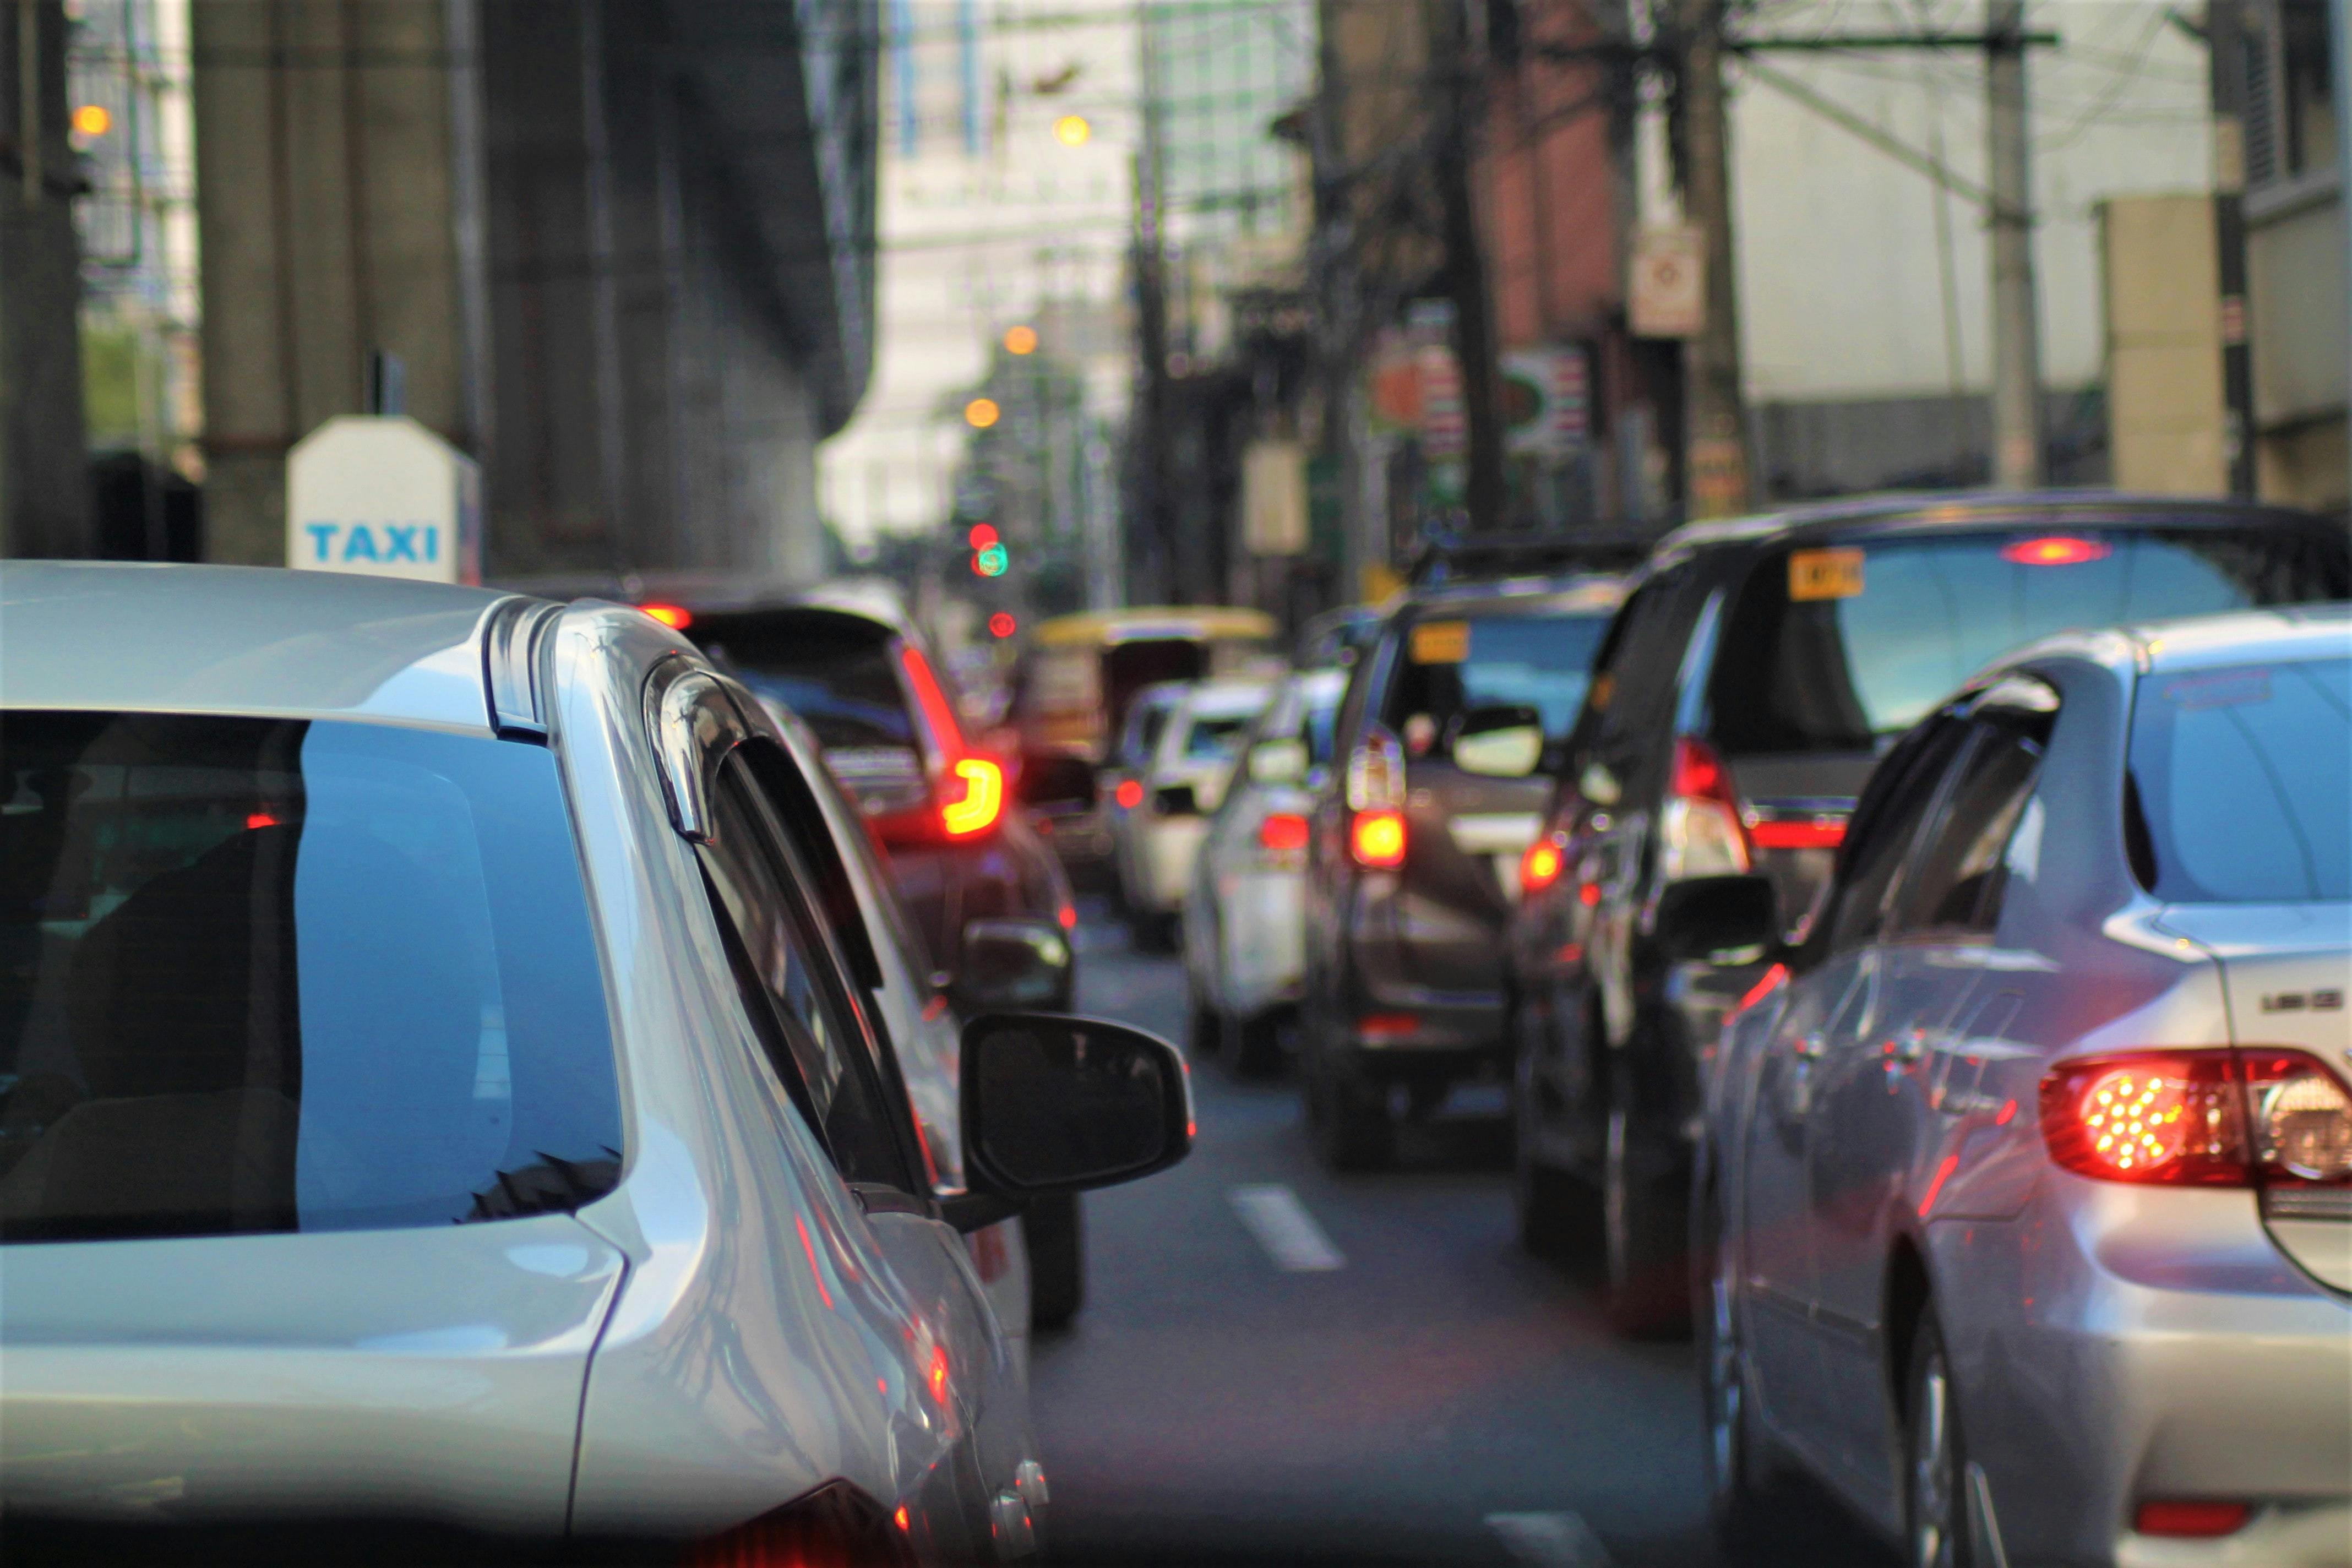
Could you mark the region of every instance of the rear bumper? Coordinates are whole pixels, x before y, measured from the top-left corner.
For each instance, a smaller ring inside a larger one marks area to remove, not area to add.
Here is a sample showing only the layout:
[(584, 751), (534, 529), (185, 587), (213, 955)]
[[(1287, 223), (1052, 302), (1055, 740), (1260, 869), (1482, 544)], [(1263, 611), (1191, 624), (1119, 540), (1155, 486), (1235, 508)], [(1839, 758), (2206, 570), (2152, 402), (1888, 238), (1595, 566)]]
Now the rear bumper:
[(1404, 986), (1379, 987), (1372, 995), (1362, 998), (1328, 1036), (1359, 1072), (1367, 1076), (1441, 1076), (1465, 1079), (1500, 1071), (1507, 1060), (1502, 999), (1497, 995), (1429, 993)]
[[(2168, 1568), (2189, 1564), (2352, 1564), (2352, 1304), (2309, 1280), (2269, 1242), (2247, 1191), (2144, 1190), (2050, 1173), (2015, 1221), (1939, 1221), (1931, 1230), (1939, 1311), (1952, 1346), (1972, 1456), (1984, 1466), (2009, 1562)], [(2248, 1502), (2254, 1513), (2241, 1531), (2207, 1540), (2142, 1536), (2132, 1526), (2142, 1502), (2192, 1500)]]
[(1218, 955), (1223, 988), (1222, 1004), (1237, 1016), (1249, 1017), (1300, 999), (1305, 968), (1303, 872), (1289, 870), (1243, 870), (1218, 879), (1214, 891), (1218, 906), (1215, 925), (1222, 950)]

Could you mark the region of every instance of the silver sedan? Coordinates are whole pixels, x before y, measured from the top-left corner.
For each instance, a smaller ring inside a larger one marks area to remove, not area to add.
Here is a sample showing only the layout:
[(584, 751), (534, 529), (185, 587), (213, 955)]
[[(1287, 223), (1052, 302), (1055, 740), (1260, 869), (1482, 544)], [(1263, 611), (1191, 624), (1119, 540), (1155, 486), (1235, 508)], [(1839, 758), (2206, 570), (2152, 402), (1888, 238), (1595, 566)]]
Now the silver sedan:
[(1030, 1439), (1024, 1367), (966, 1247), (1034, 1194), (1142, 1175), (1189, 1146), (1190, 1097), (1174, 1048), (1117, 1026), (1000, 1013), (965, 1027), (953, 1097), (909, 1093), (941, 1043), (909, 1039), (902, 960), (875, 943), (873, 868), (842, 854), (842, 811), (811, 779), (807, 751), (676, 636), (633, 609), (280, 570), (9, 564), (0, 570), (0, 1494), (14, 1549), (158, 1525), (429, 1536), (414, 1560), (446, 1559), (452, 1537), (646, 1547), (665, 1559), (925, 1562), (1020, 1556), (1033, 1548), (1045, 1480)]
[[(1827, 901), (1727, 1025), (1711, 1073), (1696, 1191), (1696, 1285), (1718, 1518), (1736, 1533), (1769, 1519), (1786, 1467), (1805, 1469), (1908, 1546), (1915, 1563), (2344, 1564), (2352, 1559), (2352, 622), (2336, 607), (2062, 637), (2011, 655), (1902, 740), (1880, 764), (1855, 815)], [(1654, 917), (1665, 950), (1687, 958), (1775, 945), (1769, 883), (1725, 877), (1670, 890)]]

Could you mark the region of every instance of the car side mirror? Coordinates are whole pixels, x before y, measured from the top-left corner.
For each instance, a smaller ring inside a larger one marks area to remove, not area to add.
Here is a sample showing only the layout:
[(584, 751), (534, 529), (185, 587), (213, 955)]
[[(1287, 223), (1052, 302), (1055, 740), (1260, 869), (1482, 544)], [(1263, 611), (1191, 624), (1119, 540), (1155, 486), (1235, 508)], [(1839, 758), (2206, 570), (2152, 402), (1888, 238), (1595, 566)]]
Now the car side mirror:
[(1696, 878), (1670, 884), (1660, 896), (1653, 927), (1656, 946), (1670, 962), (1702, 959), (1738, 963), (1762, 957), (1778, 942), (1777, 899), (1771, 880), (1760, 874)]
[(1034, 1009), (1058, 1013), (1069, 1006), (1074, 983), (1074, 958), (1067, 936), (1051, 921), (1019, 918), (990, 918), (971, 920), (964, 927), (960, 968), (951, 991), (960, 1012)]
[(1096, 1019), (1034, 1014), (992, 1014), (972, 1019), (963, 1029), (961, 1053), (962, 1120), (966, 1164), (976, 1186), (1014, 1199), (1111, 1185), (1151, 1173), (1181, 1161), (1192, 1147), (1193, 1115), (1185, 1061), (1175, 1047), (1143, 1031)]
[(1306, 742), (1295, 738), (1278, 738), (1258, 742), (1250, 751), (1247, 763), (1248, 776), (1255, 783), (1265, 784), (1286, 784), (1301, 783), (1307, 778), (1310, 759)]
[(1519, 778), (1533, 773), (1543, 754), (1544, 734), (1539, 712), (1530, 706), (1513, 704), (1484, 706), (1471, 710), (1455, 721), (1449, 747), (1454, 765), (1464, 772), (1491, 777)]

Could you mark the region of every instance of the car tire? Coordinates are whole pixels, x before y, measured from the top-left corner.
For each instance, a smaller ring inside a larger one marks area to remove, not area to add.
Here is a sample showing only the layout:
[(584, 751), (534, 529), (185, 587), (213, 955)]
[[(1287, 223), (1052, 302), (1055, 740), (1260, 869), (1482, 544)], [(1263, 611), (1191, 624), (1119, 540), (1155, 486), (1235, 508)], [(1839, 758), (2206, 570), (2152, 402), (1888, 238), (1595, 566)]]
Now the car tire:
[(1306, 1099), (1316, 1154), (1329, 1170), (1345, 1173), (1380, 1169), (1388, 1163), (1393, 1152), (1394, 1122), (1385, 1085), (1367, 1084), (1352, 1073), (1319, 1059), (1307, 1076)]
[(1693, 1220), (1690, 1310), (1694, 1323), (1705, 1429), (1710, 1522), (1719, 1548), (1728, 1556), (1764, 1542), (1786, 1540), (1801, 1529), (1798, 1502), (1759, 1432), (1745, 1390), (1746, 1370), (1739, 1340), (1734, 1271), (1724, 1247), (1720, 1203), (1710, 1186)]
[(1031, 1324), (1033, 1331), (1053, 1331), (1067, 1328), (1083, 1306), (1085, 1292), (1084, 1226), (1079, 1197), (1075, 1194), (1061, 1194), (1032, 1199), (1022, 1221), (1030, 1266)]
[(1280, 1008), (1270, 1008), (1255, 1015), (1226, 1015), (1223, 1020), (1222, 1037), (1230, 1047), (1230, 1065), (1235, 1075), (1244, 1078), (1268, 1078), (1278, 1072), (1283, 1061), (1282, 1035), (1284, 1017)]
[(1905, 1408), (1903, 1470), (1905, 1537), (1907, 1561), (1916, 1568), (1972, 1568), (1976, 1559), (1973, 1526), (1966, 1484), (1968, 1463), (1964, 1435), (1941, 1329), (1931, 1306), (1925, 1307), (1913, 1336)]
[(1654, 1171), (1635, 1141), (1629, 1090), (1621, 1086), (1609, 1116), (1601, 1197), (1606, 1315), (1612, 1327), (1629, 1338), (1677, 1338), (1690, 1330), (1687, 1278), (1688, 1198), (1685, 1184)]

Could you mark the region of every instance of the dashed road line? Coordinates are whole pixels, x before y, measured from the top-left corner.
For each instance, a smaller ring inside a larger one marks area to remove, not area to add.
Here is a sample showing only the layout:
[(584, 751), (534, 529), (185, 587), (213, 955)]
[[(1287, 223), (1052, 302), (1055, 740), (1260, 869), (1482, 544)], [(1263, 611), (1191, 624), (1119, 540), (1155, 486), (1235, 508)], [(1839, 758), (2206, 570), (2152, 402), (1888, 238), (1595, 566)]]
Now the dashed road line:
[(1612, 1561), (1605, 1546), (1578, 1513), (1561, 1512), (1501, 1512), (1486, 1514), (1485, 1521), (1497, 1535), (1514, 1561), (1537, 1568), (1612, 1568)]
[(1277, 1267), (1289, 1271), (1328, 1271), (1345, 1267), (1345, 1258), (1286, 1184), (1249, 1184), (1233, 1188), (1228, 1194), (1237, 1215)]

